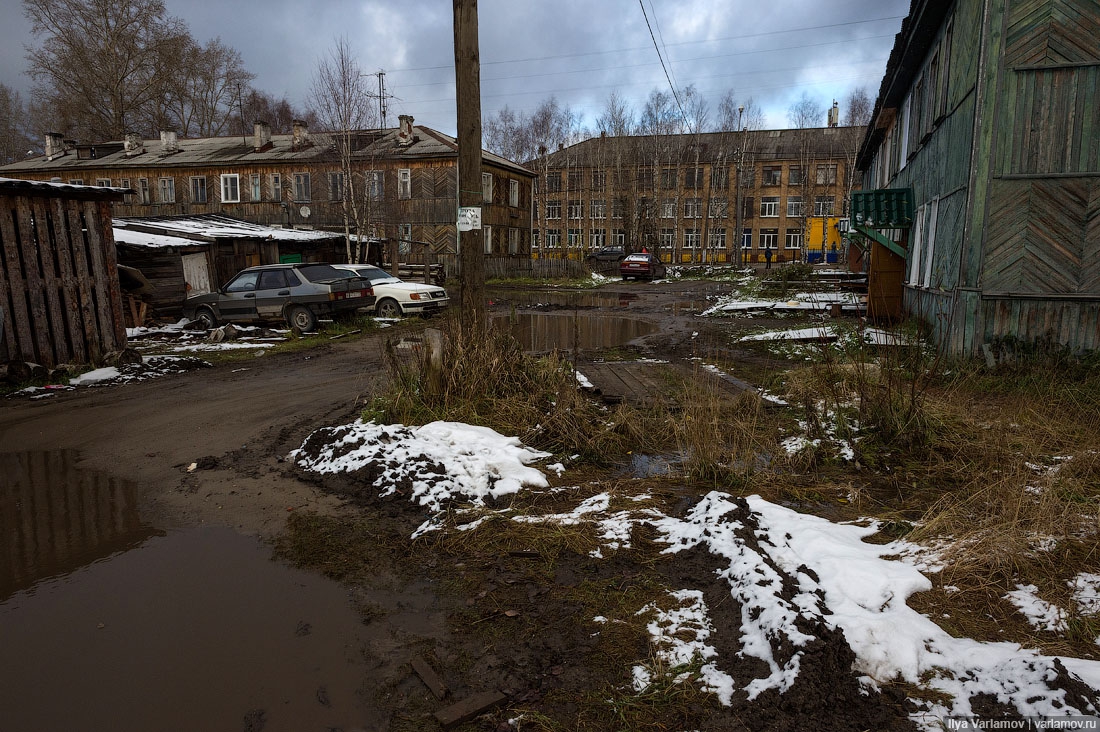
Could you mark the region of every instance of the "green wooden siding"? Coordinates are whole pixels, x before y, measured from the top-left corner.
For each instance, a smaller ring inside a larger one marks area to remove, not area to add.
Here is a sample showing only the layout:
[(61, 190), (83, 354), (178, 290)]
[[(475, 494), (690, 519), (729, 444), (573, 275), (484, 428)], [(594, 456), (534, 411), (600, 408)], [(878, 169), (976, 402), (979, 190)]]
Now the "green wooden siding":
[(1100, 62), (1100, 46), (1096, 42), (1100, 35), (1100, 16), (1097, 12), (1095, 0), (1013, 0), (1007, 12), (1005, 63), (1007, 67), (1026, 65), (1052, 65)]

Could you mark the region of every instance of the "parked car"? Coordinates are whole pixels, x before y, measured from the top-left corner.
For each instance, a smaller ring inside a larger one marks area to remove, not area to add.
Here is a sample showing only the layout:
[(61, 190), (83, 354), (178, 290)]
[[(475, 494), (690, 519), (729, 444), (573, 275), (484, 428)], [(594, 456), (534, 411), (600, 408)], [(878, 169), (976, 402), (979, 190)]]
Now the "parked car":
[(662, 278), (666, 275), (666, 266), (654, 255), (650, 253), (634, 253), (625, 257), (620, 264), (620, 273), (624, 281), (632, 277), (636, 279), (641, 278), (649, 279)]
[(360, 307), (374, 305), (374, 295), (368, 280), (350, 276), (328, 264), (305, 264), (299, 263), (257, 266), (242, 270), (220, 289), (186, 298), (183, 311), (185, 317), (201, 322), (208, 330), (223, 322), (251, 322), (283, 319), (292, 327), (305, 331), (315, 330), (319, 317), (354, 311)]
[(338, 264), (333, 266), (354, 276), (365, 278), (370, 282), (375, 296), (373, 310), (378, 317), (395, 318), (410, 314), (428, 314), (441, 310), (449, 304), (449, 296), (444, 288), (433, 285), (405, 281), (375, 266), (360, 264)]
[(619, 246), (604, 247), (594, 252), (587, 255), (585, 259), (590, 264), (598, 262), (619, 262), (626, 256), (623, 247)]

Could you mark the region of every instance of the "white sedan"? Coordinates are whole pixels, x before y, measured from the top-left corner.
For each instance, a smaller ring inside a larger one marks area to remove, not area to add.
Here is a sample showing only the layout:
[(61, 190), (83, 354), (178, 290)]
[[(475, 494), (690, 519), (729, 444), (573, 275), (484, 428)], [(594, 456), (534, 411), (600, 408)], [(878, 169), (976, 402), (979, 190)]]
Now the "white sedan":
[(449, 296), (444, 288), (432, 285), (404, 281), (375, 266), (359, 264), (334, 264), (333, 267), (353, 273), (357, 276), (367, 278), (370, 282), (375, 294), (374, 312), (378, 317), (395, 318), (410, 314), (427, 314), (440, 310), (449, 304)]

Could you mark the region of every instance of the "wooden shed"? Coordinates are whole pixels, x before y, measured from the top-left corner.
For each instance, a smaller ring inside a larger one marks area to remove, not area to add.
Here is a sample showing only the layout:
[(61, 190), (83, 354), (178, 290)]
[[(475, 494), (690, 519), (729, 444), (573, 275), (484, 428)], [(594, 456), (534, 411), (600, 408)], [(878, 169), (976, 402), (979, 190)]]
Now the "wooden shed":
[(111, 206), (131, 190), (6, 179), (0, 179), (0, 362), (25, 361), (52, 367), (64, 363), (97, 363), (106, 353), (125, 349), (126, 337), (113, 232)]

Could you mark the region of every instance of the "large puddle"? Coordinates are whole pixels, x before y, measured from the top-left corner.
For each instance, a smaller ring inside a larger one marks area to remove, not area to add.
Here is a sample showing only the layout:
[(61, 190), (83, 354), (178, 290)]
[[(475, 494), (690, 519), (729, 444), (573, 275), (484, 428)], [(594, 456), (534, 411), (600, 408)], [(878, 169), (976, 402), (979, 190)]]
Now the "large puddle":
[(491, 305), (510, 305), (529, 308), (593, 308), (624, 309), (640, 302), (639, 294), (631, 293), (623, 293), (596, 291), (556, 291), (540, 290), (522, 291), (503, 290), (491, 292)]
[(656, 332), (657, 326), (648, 322), (634, 319), (578, 314), (519, 313), (515, 315), (493, 317), (495, 327), (510, 327), (513, 334), (526, 351), (534, 353), (545, 353), (556, 349), (562, 351), (608, 348), (623, 345), (637, 338)]
[(368, 677), (364, 656), (366, 632), (341, 585), (270, 560), (271, 550), (256, 540), (219, 527), (160, 532), (140, 523), (132, 486), (112, 478), (75, 469), (71, 452), (22, 454), (0, 454), (0, 536), (6, 550), (0, 558), (0, 729), (30, 732), (73, 729), (117, 732), (159, 730), (292, 730), (370, 727), (378, 721), (363, 690)]

